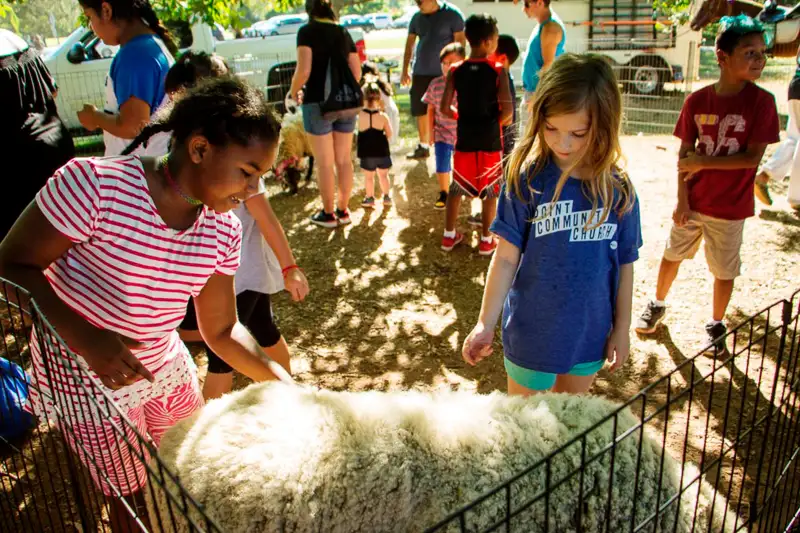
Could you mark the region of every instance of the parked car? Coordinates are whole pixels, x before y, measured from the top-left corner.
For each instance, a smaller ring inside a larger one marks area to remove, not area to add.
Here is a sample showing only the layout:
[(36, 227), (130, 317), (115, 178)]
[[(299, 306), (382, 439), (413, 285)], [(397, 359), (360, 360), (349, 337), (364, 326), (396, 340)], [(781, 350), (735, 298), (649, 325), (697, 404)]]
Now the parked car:
[(385, 29), (391, 27), (392, 19), (391, 15), (387, 13), (376, 13), (374, 14), (369, 14), (364, 17), (368, 22), (370, 22), (375, 29)]
[(408, 28), (410, 23), (411, 19), (416, 12), (416, 11), (409, 11), (404, 14), (396, 19), (393, 20), (391, 24), (391, 28), (397, 28), (395, 29), (404, 28)]
[(264, 21), (257, 22), (242, 32), (247, 37), (257, 37), (272, 36), (290, 34), (296, 34), (299, 28), (309, 20), (307, 14), (294, 14), (290, 15), (279, 15)]
[(375, 29), (374, 25), (364, 17), (360, 15), (351, 14), (340, 17), (339, 21), (341, 25), (347, 28), (359, 28), (365, 31), (371, 31)]
[[(213, 37), (212, 28), (202, 23), (198, 23), (188, 28), (188, 35), (180, 35), (181, 48), (216, 53), (225, 59), (233, 71), (257, 86), (265, 88), (269, 101), (282, 103), (294, 71), (296, 59), (296, 36), (291, 34), (219, 41)], [(88, 28), (80, 26), (59, 47), (43, 57), (59, 88), (56, 100), (60, 116), (69, 129), (81, 131), (81, 127), (76, 114), (86, 102), (103, 109), (105, 97), (105, 83), (112, 59), (118, 48), (107, 46)], [(349, 28), (350, 32), (362, 62), (367, 60), (363, 29)]]

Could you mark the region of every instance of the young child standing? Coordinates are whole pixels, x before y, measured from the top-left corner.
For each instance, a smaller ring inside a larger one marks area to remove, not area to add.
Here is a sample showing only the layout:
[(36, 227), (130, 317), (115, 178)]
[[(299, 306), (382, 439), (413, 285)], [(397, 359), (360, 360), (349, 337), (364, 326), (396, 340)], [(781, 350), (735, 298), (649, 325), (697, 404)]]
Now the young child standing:
[(598, 57), (563, 55), (544, 74), (534, 96), (531, 135), (521, 139), (511, 159), (493, 230), (500, 240), (489, 269), (478, 323), (464, 342), (462, 356), (471, 366), (492, 353), (494, 331), (502, 310), (502, 335), (509, 394), (527, 395), (551, 389), (557, 392), (586, 393), (606, 360), (613, 361), (612, 372), (622, 366), (628, 357), (633, 283), (633, 266), (642, 243), (638, 201), (630, 179), (618, 166), (621, 156), (619, 137), (621, 114), (621, 97), (613, 71), (606, 61)]
[(393, 97), (394, 94), (391, 85), (381, 76), (377, 65), (372, 62), (368, 61), (362, 64), (362, 76), (361, 85), (363, 86), (368, 82), (373, 81), (377, 83), (381, 91), (382, 111), (388, 115), (390, 124), (394, 133), (393, 137), (390, 140), (390, 145), (394, 144), (398, 138), (398, 134), (400, 130), (400, 120), (399, 109)]
[[(262, 180), (259, 181), (257, 190), (232, 211), (242, 224), (241, 264), (234, 277), (237, 314), (240, 322), (245, 325), (267, 355), (291, 374), (290, 350), (276, 323), (272, 309), (270, 296), (285, 289), (295, 301), (303, 301), (309, 290), (307, 281), (302, 271), (298, 268), (284, 231), (271, 206)], [(177, 329), (183, 342), (201, 342), (208, 359), (207, 371), (202, 391), (205, 401), (211, 400), (231, 391), (233, 386), (233, 367), (222, 359), (203, 339), (197, 319), (194, 299), (187, 304), (186, 315)], [(226, 76), (228, 68), (223, 59), (215, 54), (186, 51), (167, 73), (165, 85), (168, 94), (173, 101), (205, 78)], [(159, 136), (171, 137), (169, 131), (152, 136), (151, 140)], [(252, 380), (259, 381), (259, 376), (248, 375)], [(163, 156), (167, 153), (153, 153), (154, 156)], [(152, 144), (148, 141), (148, 155)]]
[(721, 339), (728, 331), (723, 321), (741, 265), (740, 250), (745, 219), (754, 214), (753, 188), (756, 171), (767, 145), (779, 141), (779, 124), (774, 95), (754, 84), (765, 66), (766, 50), (762, 26), (750, 17), (722, 17), (716, 43), (717, 58), (720, 68), (720, 77), (717, 82), (691, 94), (684, 104), (674, 134), (681, 139), (678, 166), (677, 205), (673, 214), (673, 224), (662, 259), (654, 299), (648, 305), (637, 322), (635, 331), (645, 334), (653, 333), (666, 314), (666, 298), (683, 260), (694, 256), (699, 247), (701, 240), (705, 240), (705, 253), (709, 268), (715, 279), (711, 321), (705, 327), (709, 345), (723, 351), (726, 345)]
[(359, 115), (358, 124), (357, 155), (360, 159), (360, 165), (365, 174), (365, 197), (361, 204), (363, 208), (374, 208), (375, 204), (374, 191), (374, 177), (377, 172), (380, 184), (384, 207), (392, 206), (388, 173), (392, 165), (389, 142), (393, 134), (388, 115), (381, 110), (381, 90), (376, 82), (368, 82), (363, 88), (364, 101), (365, 105)]
[(452, 185), (446, 201), (446, 224), (441, 246), (443, 250), (450, 251), (463, 240), (463, 235), (455, 230), (462, 195), (482, 199), (482, 233), (479, 249), (480, 255), (492, 255), (497, 245), (490, 232), (490, 225), (494, 218), (502, 173), (502, 143), (501, 126), (509, 124), (513, 113), (507, 73), (501, 65), (488, 59), (496, 51), (498, 40), (497, 20), (486, 14), (477, 14), (469, 17), (465, 24), (465, 33), (470, 46), (469, 58), (451, 69), (448, 75), (440, 107), (443, 114), (456, 118), (452, 105), (457, 99), (457, 137), (455, 149)]
[(452, 65), (463, 61), (466, 56), (465, 47), (460, 43), (451, 43), (443, 48), (440, 54), (440, 59), (443, 75), (432, 80), (421, 100), (428, 105), (428, 116), (434, 136), (435, 170), (439, 187), (439, 193), (434, 205), (434, 209), (441, 210), (445, 209), (451, 178), (453, 153), (456, 142), (457, 126), (456, 120), (441, 111), (441, 102), (446, 82), (446, 76)]
[[(511, 124), (502, 126), (503, 162), (503, 168), (506, 165), (515, 145), (518, 130), (517, 119), (517, 102), (514, 78), (510, 71), (510, 67), (514, 64), (519, 57), (520, 53), (516, 39), (512, 36), (507, 34), (501, 34), (498, 38), (498, 44), (493, 59), (501, 64), (508, 73), (509, 89), (513, 106), (512, 119)], [(479, 213), (474, 215), (470, 215), (467, 220), (471, 226), (482, 227), (482, 215)]]

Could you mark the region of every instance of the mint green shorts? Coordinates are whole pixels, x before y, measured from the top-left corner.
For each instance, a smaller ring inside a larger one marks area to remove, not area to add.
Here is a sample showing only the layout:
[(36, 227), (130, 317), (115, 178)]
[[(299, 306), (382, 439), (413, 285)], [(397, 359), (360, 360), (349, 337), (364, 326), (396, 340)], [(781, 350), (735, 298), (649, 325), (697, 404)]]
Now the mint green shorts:
[[(536, 371), (524, 368), (515, 364), (508, 359), (504, 357), (504, 363), (507, 374), (514, 382), (529, 389), (539, 391), (549, 390), (555, 385), (557, 374)], [(605, 358), (599, 361), (587, 363), (580, 363), (574, 366), (565, 374), (579, 376), (589, 376), (598, 372), (604, 366)]]

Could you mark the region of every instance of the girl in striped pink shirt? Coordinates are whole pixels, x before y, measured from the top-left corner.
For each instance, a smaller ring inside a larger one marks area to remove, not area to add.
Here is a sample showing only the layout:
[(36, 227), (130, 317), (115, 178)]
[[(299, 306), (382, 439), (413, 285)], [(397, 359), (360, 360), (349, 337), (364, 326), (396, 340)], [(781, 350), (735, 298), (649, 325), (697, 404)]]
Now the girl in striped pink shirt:
[[(233, 77), (208, 80), (177, 100), (170, 112), (144, 129), (134, 143), (141, 143), (157, 132), (172, 131), (173, 141), (170, 153), (163, 159), (120, 157), (75, 159), (59, 170), (28, 207), (0, 246), (0, 275), (26, 288), (68, 346), (79, 356), (77, 364), (103, 384), (119, 407), (141, 432), (158, 444), (165, 431), (203, 405), (194, 363), (176, 331), (190, 296), (194, 296), (202, 338), (228, 363), (256, 379), (289, 378), (282, 368), (268, 359), (246, 328), (237, 321), (233, 276), (239, 264), (241, 224), (231, 211), (257, 190), (258, 180), (274, 163), (280, 127), (260, 91)], [(107, 497), (121, 493), (139, 508), (146, 471), (106, 420), (65, 369), (48, 361), (48, 377), (36, 333), (31, 341), (35, 387), (31, 387), (31, 407), (37, 414), (55, 420), (52, 397), (67, 398), (73, 413), (91, 413), (76, 420), (66, 435), (72, 448)], [(123, 503), (112, 499), (112, 521), (125, 530)]]

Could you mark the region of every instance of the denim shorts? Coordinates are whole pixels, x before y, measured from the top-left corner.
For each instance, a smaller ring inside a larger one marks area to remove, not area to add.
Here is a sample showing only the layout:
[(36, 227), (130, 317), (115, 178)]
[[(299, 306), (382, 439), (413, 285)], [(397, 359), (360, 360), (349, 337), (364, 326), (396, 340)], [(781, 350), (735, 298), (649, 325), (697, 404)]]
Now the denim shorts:
[(326, 135), (332, 132), (343, 133), (353, 133), (355, 129), (356, 121), (358, 117), (356, 116), (349, 119), (338, 119), (334, 121), (327, 120), (323, 117), (319, 103), (312, 103), (302, 105), (303, 121), (304, 129), (308, 134), (316, 136)]
[(448, 143), (440, 142), (436, 142), (434, 146), (435, 159), (436, 173), (448, 173), (452, 171), (452, 159), (454, 150), (454, 146)]
[[(536, 371), (521, 367), (515, 364), (508, 359), (504, 357), (504, 365), (508, 376), (516, 383), (531, 390), (544, 391), (551, 389), (555, 385), (557, 374)], [(599, 360), (601, 361), (586, 363), (580, 363), (572, 367), (570, 371), (566, 373), (568, 375), (583, 376), (589, 376), (597, 373), (604, 366), (606, 359)]]

